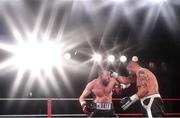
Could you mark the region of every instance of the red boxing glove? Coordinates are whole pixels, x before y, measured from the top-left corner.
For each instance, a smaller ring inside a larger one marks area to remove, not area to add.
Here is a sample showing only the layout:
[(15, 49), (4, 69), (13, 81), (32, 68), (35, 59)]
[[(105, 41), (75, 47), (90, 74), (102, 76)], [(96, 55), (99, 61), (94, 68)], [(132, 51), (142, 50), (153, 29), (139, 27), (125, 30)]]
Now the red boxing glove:
[(120, 95), (122, 91), (122, 89), (117, 85), (115, 85), (114, 89), (116, 93), (116, 94)]

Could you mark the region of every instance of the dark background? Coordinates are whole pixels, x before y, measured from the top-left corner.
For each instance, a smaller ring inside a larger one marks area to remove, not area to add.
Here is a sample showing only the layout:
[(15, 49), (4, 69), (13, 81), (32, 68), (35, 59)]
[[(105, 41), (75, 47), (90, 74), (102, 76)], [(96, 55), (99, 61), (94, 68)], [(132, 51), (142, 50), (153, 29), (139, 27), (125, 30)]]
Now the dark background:
[[(96, 13), (93, 11), (104, 2), (95, 0), (92, 2), (87, 1), (85, 2), (77, 2), (74, 5), (72, 1), (65, 1), (61, 0), (58, 2), (55, 0), (46, 0), (46, 9), (41, 28), (42, 31), (44, 31), (55, 4), (56, 4), (58, 9), (57, 16), (55, 20), (55, 24), (52, 30), (52, 37), (56, 34), (60, 25), (63, 21), (63, 17), (67, 16), (65, 30), (64, 32), (76, 31), (72, 37), (76, 37), (75, 39), (70, 39), (72, 44), (78, 41), (83, 41), (77, 36), (81, 35), (85, 32), (90, 38), (82, 44), (68, 51), (72, 54), (77, 51), (78, 53), (72, 57), (72, 59), (79, 60), (83, 62), (89, 59), (90, 57), (82, 52), (93, 53), (92, 48), (98, 52), (102, 52), (104, 57), (110, 54), (115, 54), (117, 58), (119, 54), (127, 55), (128, 61), (136, 54), (139, 58), (139, 63), (144, 66), (152, 70), (155, 74), (157, 78), (162, 98), (180, 98), (179, 74), (180, 56), (179, 58), (180, 44), (179, 36), (180, 32), (179, 28), (180, 20), (180, 8), (178, 4), (173, 3), (169, 3), (174, 13), (174, 17), (167, 12), (167, 18), (160, 12), (154, 23), (153, 18), (148, 22), (148, 26), (144, 28), (150, 6), (142, 8), (133, 13), (129, 20), (124, 12), (124, 6), (127, 5), (125, 10), (129, 11), (127, 7), (135, 7), (138, 2), (143, 2), (139, 0), (136, 4), (132, 1), (126, 3), (122, 5), (117, 5), (122, 3), (116, 3), (108, 5), (103, 8)], [(53, 89), (53, 85), (48, 85), (49, 92), (43, 90), (38, 82), (34, 83), (32, 88), (25, 93), (21, 91), (26, 87), (26, 77), (29, 73), (27, 72), (15, 97), (39, 97), (77, 98), (80, 96), (86, 84), (97, 76), (98, 65), (96, 65), (93, 71), (89, 71), (93, 64), (93, 61), (85, 66), (73, 72), (70, 68), (77, 68), (73, 64), (63, 68), (68, 77), (69, 85), (65, 84), (62, 77), (54, 70), (60, 91), (58, 92)], [(33, 21), (37, 16), (37, 12), (40, 8), (41, 4), (43, 4), (43, 0), (21, 0), (24, 2), (15, 1), (5, 2), (1, 1), (1, 8), (4, 8), (7, 13), (11, 15), (13, 21), (17, 21), (17, 16), (25, 20), (30, 28), (31, 30), (34, 23)], [(0, 101), (0, 114), (37, 114), (46, 113), (46, 101), (34, 101), (14, 102)], [(53, 113), (82, 113), (78, 101), (53, 101)], [(9, 97), (12, 85), (15, 80), (16, 72), (14, 72), (3, 74), (3, 71), (0, 75), (0, 97), (3, 98)], [(14, 42), (13, 37), (9, 30), (1, 10), (0, 19), (0, 41)], [(164, 101), (166, 109), (166, 112), (179, 112), (179, 101)], [(133, 85), (120, 95), (113, 94), (113, 97), (123, 97), (127, 95), (132, 95), (135, 91), (135, 86)], [(121, 65), (118, 60), (114, 65), (118, 66), (118, 72), (125, 75), (127, 74), (124, 68), (126, 63)], [(0, 52), (0, 60), (3, 61), (10, 55), (2, 50)], [(134, 108), (130, 109), (127, 112), (137, 113), (139, 109), (135, 104)], [(115, 102), (115, 106), (116, 112), (122, 112), (118, 106), (118, 102)], [(150, 61), (156, 66), (152, 69), (149, 65)], [(18, 27), (22, 27), (19, 22), (15, 22)], [(156, 9), (152, 16), (156, 15)], [(29, 92), (32, 92), (32, 96), (29, 96)], [(175, 16), (176, 20), (172, 20)], [(70, 85), (71, 90), (68, 90)], [(115, 9), (112, 14), (113, 8)], [(84, 3), (87, 4), (83, 6)]]

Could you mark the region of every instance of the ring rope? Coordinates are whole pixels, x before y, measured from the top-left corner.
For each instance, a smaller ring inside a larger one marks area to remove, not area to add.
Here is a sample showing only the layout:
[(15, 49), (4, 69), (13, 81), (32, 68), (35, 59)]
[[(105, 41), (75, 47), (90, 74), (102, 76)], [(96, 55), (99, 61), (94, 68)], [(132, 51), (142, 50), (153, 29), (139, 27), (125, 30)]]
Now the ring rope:
[[(70, 116), (68, 117), (73, 116), (77, 116), (82, 117), (87, 115), (85, 114), (51, 114), (51, 100), (52, 101), (62, 100), (63, 101), (67, 100), (72, 101), (79, 100), (79, 98), (0, 98), (0, 101), (19, 101), (23, 100), (27, 101), (25, 100), (30, 101), (48, 101), (48, 102), (50, 105), (48, 108), (50, 110), (49, 114), (28, 114), (24, 115), (26, 114), (17, 115), (11, 114), (13, 115), (0, 115), (0, 117), (36, 117), (34, 116), (41, 117), (46, 117), (50, 118), (54, 116), (55, 117), (63, 117)], [(143, 114), (139, 113), (118, 113), (115, 115), (122, 116), (143, 116)], [(163, 100), (168, 101), (180, 101), (180, 98), (163, 98)], [(165, 116), (180, 116), (180, 113), (165, 113)], [(111, 100), (121, 100), (121, 98), (114, 98)], [(94, 100), (91, 98), (86, 98), (86, 100)]]
[[(36, 100), (34, 101), (38, 100), (36, 101), (41, 100), (45, 101), (49, 100), (49, 99), (54, 101), (59, 100), (65, 101), (66, 100), (72, 101), (79, 100), (79, 98), (0, 98), (0, 102), (1, 101), (5, 100), (3, 101), (7, 100), (11, 101), (12, 100), (16, 101), (17, 99), (17, 101), (20, 100), (31, 100), (33, 101)], [(167, 101), (180, 101), (180, 98), (162, 98), (162, 100)], [(116, 101), (117, 100), (121, 100), (121, 98), (113, 98), (112, 100)], [(86, 100), (94, 100), (91, 98), (86, 98)]]
[[(45, 114), (22, 114), (20, 115), (0, 115), (0, 117), (33, 117), (37, 116), (38, 117), (46, 117), (49, 115)], [(88, 115), (84, 114), (53, 114), (50, 116), (55, 117), (59, 117), (74, 116), (80, 116), (78, 117), (83, 116), (81, 117), (86, 116)], [(139, 113), (119, 113), (118, 115), (118, 113), (115, 115), (122, 116), (143, 116), (143, 114)], [(165, 113), (165, 116), (180, 116), (180, 113)]]

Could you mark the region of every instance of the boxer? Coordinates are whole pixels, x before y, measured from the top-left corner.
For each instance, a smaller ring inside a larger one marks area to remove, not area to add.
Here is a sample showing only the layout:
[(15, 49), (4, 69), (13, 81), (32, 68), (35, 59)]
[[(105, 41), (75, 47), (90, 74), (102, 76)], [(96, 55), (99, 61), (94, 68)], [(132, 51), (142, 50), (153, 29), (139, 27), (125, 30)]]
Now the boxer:
[[(123, 79), (123, 77), (119, 77), (119, 79), (115, 79), (115, 78), (111, 76), (117, 76), (116, 73), (110, 72), (112, 71), (103, 70), (101, 74), (100, 72), (98, 77), (87, 84), (82, 94), (79, 99), (79, 101), (82, 107), (82, 110), (87, 114), (93, 117), (116, 117), (113, 106), (112, 101), (112, 91), (114, 86), (115, 86), (118, 82), (121, 89), (126, 89), (124, 88), (128, 87), (128, 83), (127, 85), (121, 83)], [(93, 102), (90, 104), (88, 104), (85, 100), (85, 98), (91, 93), (93, 93), (94, 97), (93, 98)]]
[[(137, 89), (137, 93), (133, 95), (130, 97), (126, 97), (122, 99), (120, 103), (121, 103), (122, 106), (120, 107), (124, 110), (125, 110), (129, 107), (135, 102), (138, 100), (140, 100), (142, 107), (142, 111), (144, 114), (146, 116), (150, 118), (155, 117), (163, 117), (164, 113), (164, 107), (163, 102), (159, 93), (159, 89), (157, 80), (155, 75), (149, 70), (140, 66), (137, 62), (131, 62), (127, 64), (127, 69), (130, 75), (136, 75), (136, 81)], [(146, 112), (143, 112), (144, 111)]]

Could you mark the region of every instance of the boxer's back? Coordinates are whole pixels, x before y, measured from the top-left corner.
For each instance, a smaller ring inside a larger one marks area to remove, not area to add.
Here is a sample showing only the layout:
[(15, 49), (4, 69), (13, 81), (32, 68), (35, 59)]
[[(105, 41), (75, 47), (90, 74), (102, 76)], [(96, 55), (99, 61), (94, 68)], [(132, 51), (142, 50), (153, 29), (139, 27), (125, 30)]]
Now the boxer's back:
[[(152, 72), (147, 69), (143, 68), (143, 70), (147, 76), (147, 78), (146, 83), (148, 88), (148, 92), (146, 96), (147, 96), (159, 93), (159, 90), (157, 89), (159, 89), (156, 77), (155, 76)], [(138, 86), (142, 81), (141, 80), (137, 78), (137, 88)], [(138, 89), (140, 89), (139, 87)]]

